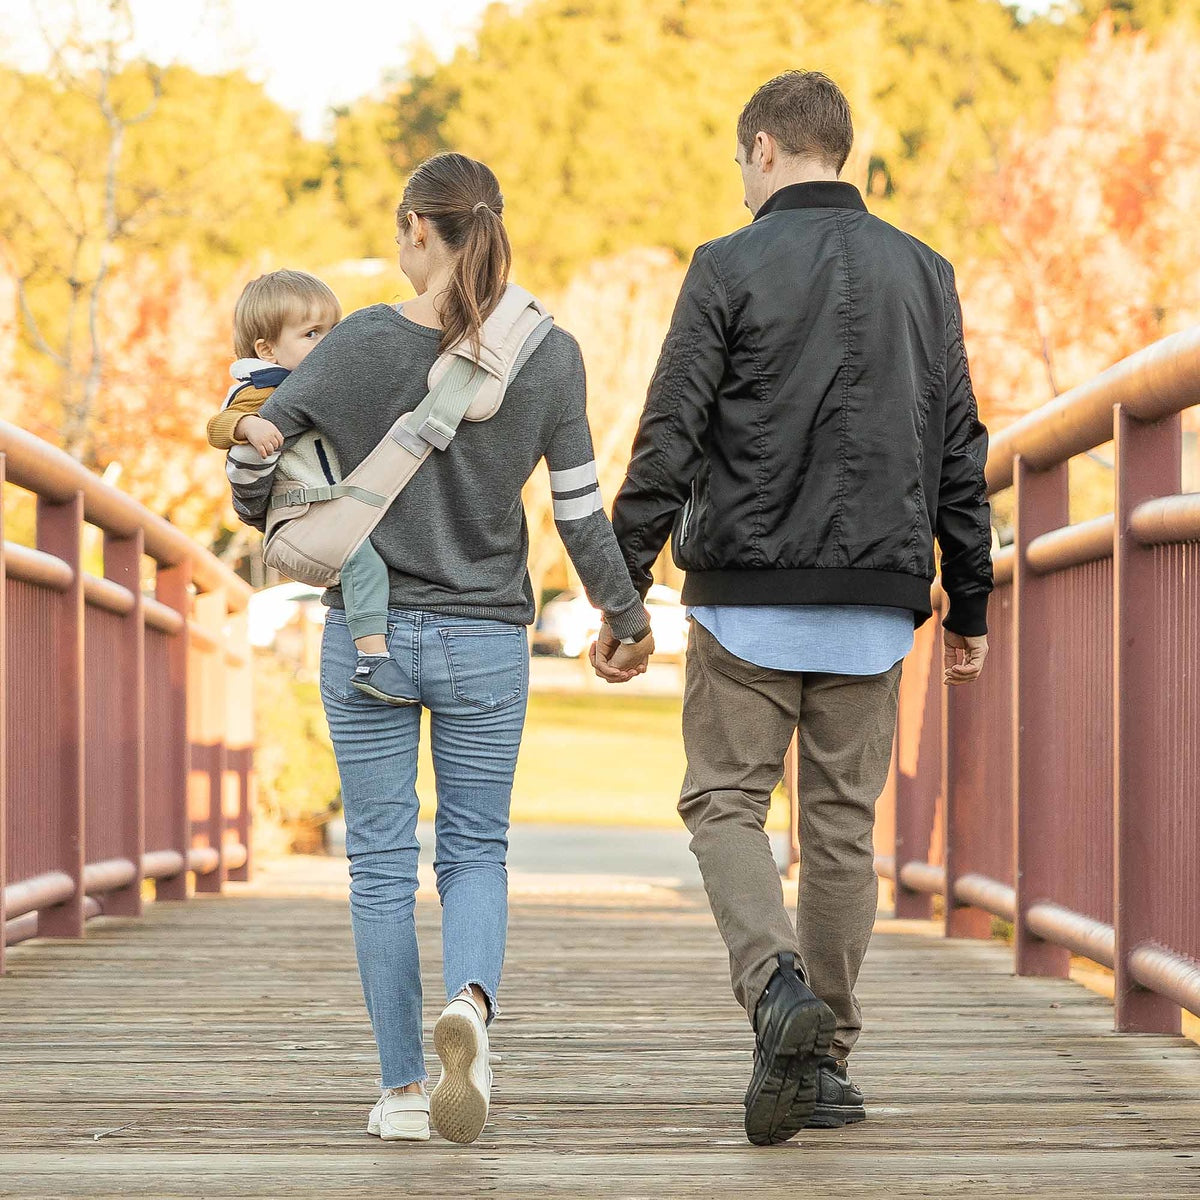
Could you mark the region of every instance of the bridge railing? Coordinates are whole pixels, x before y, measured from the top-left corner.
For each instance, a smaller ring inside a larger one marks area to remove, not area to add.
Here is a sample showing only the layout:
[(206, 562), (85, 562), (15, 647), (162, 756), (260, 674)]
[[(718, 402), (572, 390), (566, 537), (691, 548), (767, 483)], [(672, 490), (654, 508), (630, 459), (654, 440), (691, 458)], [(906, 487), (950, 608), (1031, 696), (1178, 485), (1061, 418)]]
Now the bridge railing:
[[(1014, 489), (1015, 542), (995, 555), (996, 589), (990, 606), (991, 654), (979, 683), (947, 690), (941, 684), (941, 632), (935, 620), (920, 630), (903, 678), (891, 811), (880, 815), (892, 845), (881, 847), (877, 867), (896, 882), (896, 915), (928, 917), (935, 893), (944, 896), (947, 935), (989, 936), (995, 916), (1012, 923), (1016, 970), (1022, 974), (1063, 976), (1073, 952), (1115, 969), (1115, 1026), (1122, 1030), (1178, 1032), (1181, 1006), (1200, 1014), (1200, 494), (1181, 494), (1181, 412), (1200, 403), (1200, 327), (1156, 343), (995, 435), (986, 470), (991, 493)], [(1114, 441), (1115, 512), (1074, 526), (1068, 520), (1068, 462)]]
[[(98, 914), (136, 916), (142, 912), (143, 880), (154, 880), (157, 899), (185, 899), (191, 870), (197, 891), (218, 891), (226, 878), (245, 878), (249, 869), (252, 762), (251, 660), (245, 623), (249, 587), (212, 556), (168, 523), (86, 470), (76, 460), (16, 427), (0, 421), (0, 478), (36, 496), (36, 549), (3, 541), (0, 580), (0, 946), (0, 971), (6, 946), (33, 936), (82, 937), (85, 919)], [(95, 527), (102, 544), (100, 573), (88, 573), (84, 549), (86, 527)]]

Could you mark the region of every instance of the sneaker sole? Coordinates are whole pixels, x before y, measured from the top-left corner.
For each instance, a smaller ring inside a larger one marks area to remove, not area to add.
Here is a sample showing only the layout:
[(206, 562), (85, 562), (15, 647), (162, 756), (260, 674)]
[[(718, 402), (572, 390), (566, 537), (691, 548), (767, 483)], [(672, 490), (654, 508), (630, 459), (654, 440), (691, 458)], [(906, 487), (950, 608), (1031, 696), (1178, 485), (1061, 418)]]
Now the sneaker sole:
[(774, 1035), (772, 1045), (761, 1047), (762, 1079), (753, 1078), (746, 1097), (745, 1132), (752, 1144), (761, 1146), (783, 1144), (807, 1125), (814, 1112), (818, 1091), (819, 1062), (828, 1052), (835, 1030), (836, 1020), (832, 1011), (823, 1001), (813, 998), (793, 1008)]
[(853, 1107), (837, 1106), (825, 1106), (817, 1104), (814, 1108), (811, 1116), (804, 1127), (825, 1129), (838, 1128), (864, 1121), (867, 1114), (864, 1106)]
[(402, 707), (414, 706), (420, 703), (416, 700), (389, 695), (369, 685), (351, 680), (352, 686), (360, 692), (391, 706)]
[(486, 1124), (489, 1101), (471, 1079), (471, 1067), (479, 1052), (474, 1025), (468, 1017), (452, 1013), (440, 1017), (434, 1029), (434, 1046), (442, 1065), (442, 1075), (431, 1097), (431, 1121), (438, 1133), (447, 1140), (466, 1145), (476, 1140)]

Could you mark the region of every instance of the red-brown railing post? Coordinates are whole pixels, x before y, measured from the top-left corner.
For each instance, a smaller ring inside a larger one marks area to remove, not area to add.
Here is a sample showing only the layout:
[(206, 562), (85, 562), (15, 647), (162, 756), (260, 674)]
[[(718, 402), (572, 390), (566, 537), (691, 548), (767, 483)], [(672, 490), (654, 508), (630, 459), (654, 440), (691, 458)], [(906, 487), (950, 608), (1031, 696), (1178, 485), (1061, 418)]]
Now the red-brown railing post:
[(7, 586), (4, 562), (4, 489), (6, 457), (0, 452), (0, 976), (5, 972), (5, 924), (6, 918), (4, 897), (7, 880), (7, 849), (6, 844), (7, 798), (7, 630), (6, 626)]
[(191, 783), (193, 797), (207, 796), (204, 822), (193, 821), (194, 828), (204, 828), (209, 846), (217, 852), (217, 865), (212, 871), (196, 872), (196, 892), (221, 892), (226, 878), (224, 791), (226, 764), (222, 712), (224, 703), (226, 646), (224, 636), (227, 597), (222, 589), (197, 594), (194, 599), (194, 618), (206, 644), (194, 646), (189, 702), (190, 709), (189, 734), (192, 746)]
[(248, 612), (228, 613), (226, 625), (231, 644), (228, 650), (233, 659), (225, 670), (226, 687), (223, 705), (226, 766), (236, 790), (235, 824), (238, 840), (245, 852), (245, 860), (238, 866), (230, 866), (226, 874), (229, 880), (244, 881), (250, 879), (252, 846), (252, 809), (255, 783), (253, 770), (254, 696), (252, 661), (248, 632)]
[(63, 593), (46, 593), (45, 603), (51, 611), (51, 645), (45, 648), (47, 664), (45, 686), (56, 691), (57, 729), (53, 732), (57, 759), (46, 768), (58, 772), (58, 786), (53, 791), (59, 806), (55, 815), (57, 868), (71, 877), (76, 887), (72, 897), (39, 913), (38, 932), (41, 936), (82, 937), (84, 925), (84, 758), (85, 732), (83, 639), (84, 617), (84, 588), (81, 549), (83, 518), (83, 495), (80, 491), (64, 503), (53, 503), (39, 496), (37, 504), (37, 548), (62, 560), (72, 570), (72, 581)]
[(789, 879), (797, 879), (799, 875), (800, 857), (799, 816), (799, 762), (798, 737), (794, 734), (785, 756), (783, 781), (789, 807), (788, 852), (788, 859), (785, 869), (785, 876)]
[(1037, 536), (1068, 525), (1068, 469), (1065, 463), (1041, 472), (1033, 471), (1019, 455), (1013, 464), (1016, 502), (1014, 592), (1013, 790), (1016, 904), (1014, 938), (1016, 972), (1021, 975), (1068, 976), (1070, 959), (1069, 951), (1033, 936), (1026, 923), (1026, 914), (1031, 905), (1055, 896), (1055, 874), (1063, 860), (1059, 850), (1060, 833), (1056, 809), (1064, 796), (1062, 756), (1053, 739), (1055, 709), (1070, 699), (1071, 680), (1059, 678), (1055, 665), (1057, 632), (1047, 621), (1049, 581), (1031, 570), (1027, 557), (1028, 545)]
[(188, 705), (189, 621), (191, 602), (189, 591), (191, 577), (190, 562), (168, 567), (160, 565), (156, 573), (156, 598), (180, 614), (183, 628), (168, 642), (167, 659), (169, 704), (171, 709), (167, 723), (172, 732), (169, 749), (171, 753), (170, 790), (168, 796), (154, 797), (154, 803), (166, 805), (171, 815), (170, 826), (173, 831), (170, 848), (179, 852), (184, 866), (178, 875), (156, 880), (155, 900), (186, 900), (188, 893), (188, 858), (191, 845), (191, 829), (188, 802), (190, 767), (190, 746), (188, 730)]
[[(1005, 774), (1011, 730), (1012, 674), (1011, 611), (1011, 567), (1013, 552), (1011, 547), (1002, 553), (996, 574), (997, 587), (989, 606), (991, 653), (982, 679), (976, 684), (943, 688), (943, 790), (945, 797), (946, 937), (991, 939), (996, 915), (1012, 871), (1011, 766)], [(970, 881), (995, 885), (992, 908), (978, 907), (979, 890), (968, 889), (969, 900), (960, 895), (959, 886)]]
[(901, 678), (898, 711), (894, 833), (894, 910), (896, 918), (929, 919), (933, 916), (933, 897), (930, 893), (906, 887), (902, 880), (903, 868), (909, 861), (928, 862), (936, 813), (938, 786), (941, 780), (941, 681), (934, 664), (938, 626), (936, 616), (916, 631), (914, 648)]
[(1161, 754), (1179, 753), (1183, 747), (1164, 745), (1155, 696), (1162, 685), (1150, 635), (1158, 615), (1153, 549), (1142, 545), (1129, 530), (1130, 515), (1141, 502), (1179, 492), (1181, 488), (1182, 425), (1178, 415), (1151, 423), (1136, 421), (1119, 405), (1116, 411), (1116, 478), (1114, 601), (1114, 815), (1115, 1026), (1118, 1030), (1178, 1034), (1182, 1026), (1179, 1005), (1136, 984), (1129, 970), (1130, 956), (1139, 945), (1155, 938), (1148, 883), (1163, 868), (1154, 851), (1176, 835), (1163, 819), (1168, 810), (1164, 797), (1154, 793), (1155, 762)]
[[(124, 619), (124, 630), (116, 661), (110, 667), (125, 677), (132, 702), (118, 717), (123, 723), (120, 740), (121, 770), (125, 799), (121, 837), (121, 853), (136, 865), (136, 877), (129, 885), (106, 895), (103, 911), (108, 915), (140, 916), (142, 912), (142, 861), (145, 845), (145, 631), (141, 573), (143, 533), (140, 528), (128, 537), (119, 537), (107, 532), (104, 538), (104, 576), (127, 588), (134, 597), (133, 606)], [(103, 686), (103, 680), (94, 680), (89, 685)]]

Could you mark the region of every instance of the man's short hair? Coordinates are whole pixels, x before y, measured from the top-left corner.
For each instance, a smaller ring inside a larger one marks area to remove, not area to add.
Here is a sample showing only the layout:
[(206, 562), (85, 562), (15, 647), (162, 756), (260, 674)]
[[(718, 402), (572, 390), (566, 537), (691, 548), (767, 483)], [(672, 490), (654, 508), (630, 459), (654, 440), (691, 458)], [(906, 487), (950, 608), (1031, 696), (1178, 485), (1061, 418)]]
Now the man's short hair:
[(303, 321), (309, 312), (315, 310), (335, 325), (341, 318), (341, 306), (335, 294), (323, 281), (306, 272), (288, 269), (282, 269), (262, 275), (247, 284), (236, 303), (234, 315), (234, 336), (235, 352), (239, 358), (256, 358), (255, 345), (259, 339), (275, 344), (289, 320)]
[(853, 140), (853, 128), (850, 107), (843, 92), (833, 80), (821, 72), (795, 70), (779, 75), (760, 87), (743, 109), (738, 124), (738, 139), (747, 157), (751, 154), (757, 132), (770, 134), (787, 154), (819, 159), (824, 164), (840, 172), (848, 157)]

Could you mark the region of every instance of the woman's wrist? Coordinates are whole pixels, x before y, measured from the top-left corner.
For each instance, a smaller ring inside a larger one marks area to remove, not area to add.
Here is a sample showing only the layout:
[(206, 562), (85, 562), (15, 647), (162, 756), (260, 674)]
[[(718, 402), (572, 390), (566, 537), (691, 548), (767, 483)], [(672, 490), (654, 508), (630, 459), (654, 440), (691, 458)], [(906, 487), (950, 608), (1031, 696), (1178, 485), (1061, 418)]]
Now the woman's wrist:
[(609, 613), (604, 617), (616, 640), (625, 644), (632, 644), (642, 640), (651, 633), (649, 616), (643, 604), (639, 601), (619, 613)]

